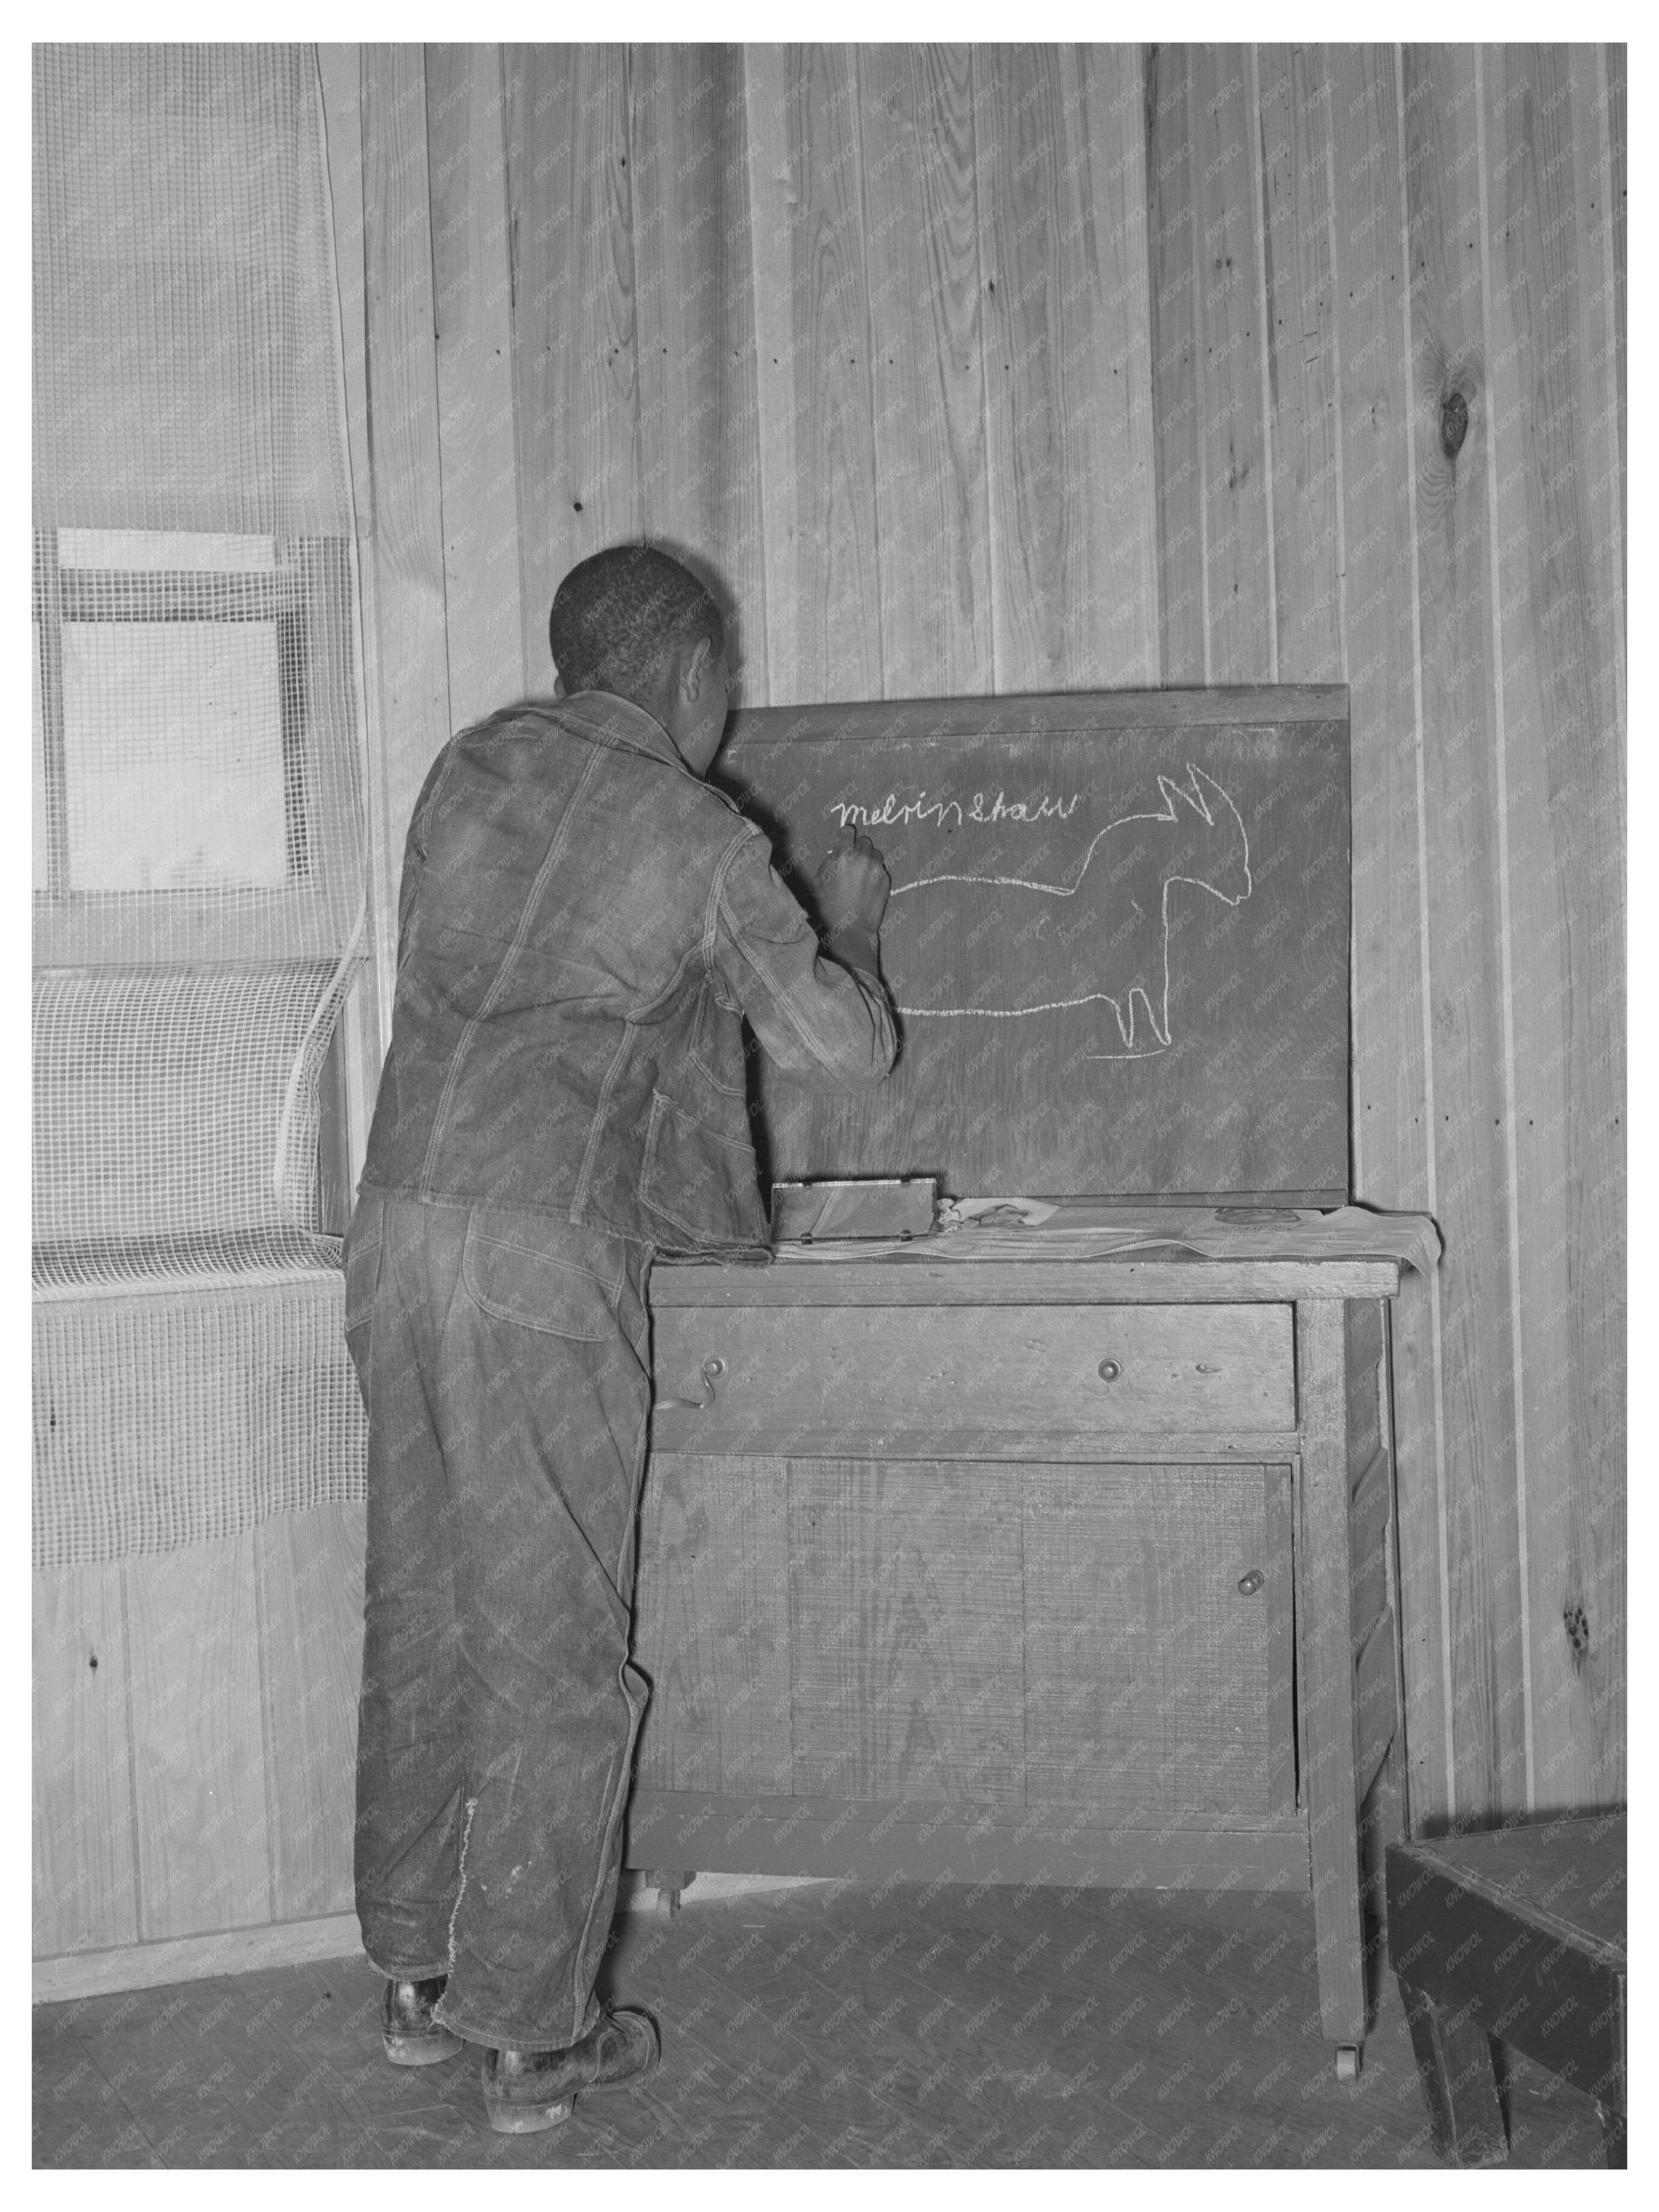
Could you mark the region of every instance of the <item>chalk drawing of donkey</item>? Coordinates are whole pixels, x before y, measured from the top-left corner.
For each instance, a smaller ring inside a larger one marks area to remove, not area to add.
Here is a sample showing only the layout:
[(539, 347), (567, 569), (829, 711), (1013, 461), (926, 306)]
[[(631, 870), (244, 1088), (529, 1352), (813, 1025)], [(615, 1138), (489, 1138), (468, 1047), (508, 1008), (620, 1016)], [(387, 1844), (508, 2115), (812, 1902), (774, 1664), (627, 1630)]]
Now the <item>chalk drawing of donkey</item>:
[[(1209, 775), (1188, 763), (1183, 785), (1159, 773), (1160, 810), (1121, 816), (1098, 830), (1069, 882), (1042, 882), (1017, 876), (940, 873), (893, 884), (882, 934), (883, 964), (900, 1012), (914, 1018), (1018, 1018), (1097, 1001), (1115, 1017), (1117, 1046), (1092, 1058), (1151, 1057), (1168, 1048), (1170, 1040), (1169, 950), (1171, 888), (1190, 883), (1229, 906), (1237, 906), (1252, 890), (1248, 835), (1232, 798)], [(943, 895), (945, 884), (970, 887), (967, 894)]]

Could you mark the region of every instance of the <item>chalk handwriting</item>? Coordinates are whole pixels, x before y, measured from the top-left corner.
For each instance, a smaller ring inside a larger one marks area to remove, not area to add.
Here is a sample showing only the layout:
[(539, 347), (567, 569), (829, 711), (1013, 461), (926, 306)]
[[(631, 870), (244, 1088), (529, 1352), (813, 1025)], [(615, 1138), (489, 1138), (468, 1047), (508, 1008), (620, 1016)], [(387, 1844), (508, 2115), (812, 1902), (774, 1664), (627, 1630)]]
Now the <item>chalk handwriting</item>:
[(988, 805), (984, 792), (975, 792), (966, 805), (954, 799), (929, 799), (924, 790), (913, 800), (900, 801), (896, 792), (890, 792), (877, 807), (850, 801), (832, 802), (825, 811), (838, 817), (840, 827), (907, 826), (932, 819), (935, 827), (945, 829), (947, 816), (954, 815), (953, 828), (969, 823), (987, 825), (1006, 822), (1036, 823), (1050, 819), (1069, 819), (1084, 794), (1075, 792), (1068, 799), (1048, 794), (1010, 801), (1000, 789)]

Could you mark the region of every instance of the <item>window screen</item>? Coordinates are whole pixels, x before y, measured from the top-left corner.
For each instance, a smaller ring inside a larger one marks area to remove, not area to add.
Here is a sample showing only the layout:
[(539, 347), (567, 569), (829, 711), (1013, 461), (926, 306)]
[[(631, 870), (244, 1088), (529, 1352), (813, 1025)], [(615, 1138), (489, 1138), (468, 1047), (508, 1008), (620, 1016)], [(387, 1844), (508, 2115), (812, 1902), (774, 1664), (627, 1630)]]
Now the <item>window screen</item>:
[(341, 956), (356, 933), (364, 892), (349, 478), (315, 58), (306, 47), (104, 46), (34, 50), (33, 794), (35, 960), (51, 965), (246, 963)]

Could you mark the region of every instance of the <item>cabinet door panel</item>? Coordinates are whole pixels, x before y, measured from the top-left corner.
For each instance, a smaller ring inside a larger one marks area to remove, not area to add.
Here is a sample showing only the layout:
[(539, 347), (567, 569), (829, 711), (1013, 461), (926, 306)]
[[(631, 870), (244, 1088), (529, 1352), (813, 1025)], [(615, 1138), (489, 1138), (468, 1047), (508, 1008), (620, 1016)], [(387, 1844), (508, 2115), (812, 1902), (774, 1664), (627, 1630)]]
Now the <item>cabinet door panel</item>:
[(636, 1651), (654, 1686), (640, 1748), (640, 1781), (656, 1789), (848, 1800), (1078, 1806), (1146, 1828), (1182, 1815), (1254, 1818), (1293, 1808), (1290, 1471), (1286, 1468), (714, 1457), (665, 1453), (653, 1458), (642, 1510)]
[(994, 1465), (812, 1460), (789, 1464), (789, 1566), (794, 1794), (889, 1801), (902, 1798), (1019, 1803), (1024, 1789), (1019, 1472)]
[(1028, 1801), (1100, 1807), (1139, 1826), (1193, 1814), (1261, 1815), (1285, 1809), (1290, 1778), (1285, 1758), (1291, 1640), (1283, 1632), (1291, 1590), (1285, 1513), (1269, 1510), (1270, 1485), (1283, 1482), (1282, 1471), (1249, 1466), (1029, 1466), (1024, 1471), (1023, 1528)]
[(651, 1457), (642, 1492), (634, 1656), (653, 1685), (637, 1753), (637, 1778), (647, 1787), (740, 1794), (788, 1794), (792, 1790), (786, 1463), (778, 1458), (720, 1459), (658, 1452)]

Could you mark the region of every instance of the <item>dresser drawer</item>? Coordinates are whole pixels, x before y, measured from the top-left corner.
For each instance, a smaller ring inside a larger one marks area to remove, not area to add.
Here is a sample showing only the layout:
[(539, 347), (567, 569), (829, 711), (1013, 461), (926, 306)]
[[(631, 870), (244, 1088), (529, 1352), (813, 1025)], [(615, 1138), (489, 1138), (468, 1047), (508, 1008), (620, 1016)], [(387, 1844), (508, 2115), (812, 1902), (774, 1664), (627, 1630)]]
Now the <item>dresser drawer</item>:
[(1022, 1437), (1291, 1431), (1295, 1425), (1292, 1309), (1287, 1305), (1090, 1306), (664, 1308), (655, 1313), (653, 1352), (659, 1438), (688, 1451), (779, 1450), (798, 1434), (970, 1431)]

